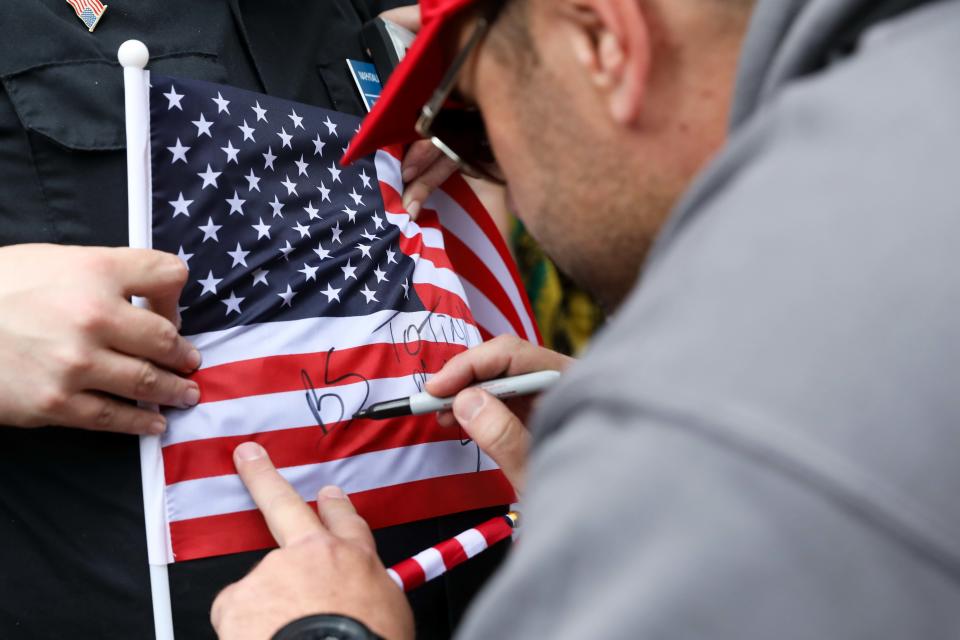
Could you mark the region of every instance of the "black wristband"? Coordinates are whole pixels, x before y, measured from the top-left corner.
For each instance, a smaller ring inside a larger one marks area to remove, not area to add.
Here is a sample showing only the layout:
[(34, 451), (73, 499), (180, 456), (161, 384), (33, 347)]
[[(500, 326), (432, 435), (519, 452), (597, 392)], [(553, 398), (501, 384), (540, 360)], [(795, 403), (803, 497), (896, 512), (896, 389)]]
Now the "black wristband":
[(272, 640), (384, 640), (362, 623), (353, 618), (341, 615), (331, 614), (323, 614), (305, 617), (294, 621), (285, 626), (274, 635)]

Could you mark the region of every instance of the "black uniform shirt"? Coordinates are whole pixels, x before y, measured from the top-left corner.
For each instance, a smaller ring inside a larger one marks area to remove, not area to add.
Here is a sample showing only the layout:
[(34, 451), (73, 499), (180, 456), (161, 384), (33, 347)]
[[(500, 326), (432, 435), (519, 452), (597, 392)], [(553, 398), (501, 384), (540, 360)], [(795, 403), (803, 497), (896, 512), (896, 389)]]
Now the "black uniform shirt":
[[(163, 0), (113, 0), (95, 32), (89, 33), (65, 0), (2, 0), (0, 10), (0, 245), (34, 242), (119, 246), (127, 243), (122, 72), (115, 59), (119, 44), (132, 37), (145, 41), (151, 52), (150, 69), (159, 73), (219, 82), (360, 115), (362, 107), (344, 63), (346, 58), (362, 58), (357, 32), (362, 23), (389, 5), (407, 4), (402, 0), (380, 3), (361, 0)], [(0, 427), (0, 638), (150, 638), (153, 634), (137, 438), (56, 428), (29, 430)], [(244, 575), (262, 554), (254, 553), (171, 565), (170, 575), (177, 640), (212, 637), (208, 610), (217, 590)], [(499, 561), (502, 550), (497, 550), (412, 595), (420, 637), (446, 637), (479, 584)], [(386, 563), (395, 562), (489, 517), (488, 512), (475, 512), (377, 532), (378, 546)], [(16, 278), (16, 273), (1, 273), (0, 279)]]

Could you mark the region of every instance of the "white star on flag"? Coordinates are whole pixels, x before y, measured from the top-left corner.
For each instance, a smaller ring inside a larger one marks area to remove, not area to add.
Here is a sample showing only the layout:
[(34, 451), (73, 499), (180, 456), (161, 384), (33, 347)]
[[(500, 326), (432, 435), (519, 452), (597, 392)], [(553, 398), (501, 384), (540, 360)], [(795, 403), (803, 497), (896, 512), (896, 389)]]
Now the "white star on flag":
[(227, 307), (226, 314), (227, 316), (234, 312), (238, 314), (242, 313), (240, 305), (246, 298), (236, 296), (234, 292), (231, 292), (230, 297), (220, 301)]
[(315, 156), (322, 156), (324, 147), (326, 143), (322, 141), (322, 139), (318, 133), (317, 136), (313, 143), (315, 146)]
[(256, 142), (254, 137), (255, 129), (249, 127), (246, 120), (244, 118), (242, 126), (238, 127), (241, 131), (243, 135), (243, 141), (247, 141)]
[(258, 240), (265, 239), (271, 239), (270, 231), (271, 227), (263, 223), (262, 217), (261, 217), (258, 224), (254, 225), (250, 225), (258, 232)]
[(268, 147), (268, 151), (262, 154), (265, 161), (264, 171), (268, 168), (275, 171), (274, 162), (278, 157), (272, 153), (272, 147)]
[(217, 188), (218, 186), (218, 179), (222, 173), (212, 171), (211, 165), (207, 163), (207, 167), (206, 171), (197, 174), (203, 181), (202, 189), (205, 189), (210, 186)]
[(218, 113), (225, 113), (230, 114), (228, 107), (230, 103), (230, 101), (223, 98), (220, 92), (218, 92), (217, 98), (210, 99), (217, 104), (218, 108)]
[(376, 292), (371, 290), (365, 284), (360, 293), (366, 298), (366, 302), (369, 304), (374, 302), (378, 302), (376, 296)]
[(233, 197), (225, 200), (230, 206), (230, 210), (229, 215), (233, 216), (232, 215), (236, 213), (243, 214), (243, 205), (245, 204), (246, 200), (239, 198), (237, 191), (235, 191)]
[(213, 122), (208, 121), (207, 122), (202, 112), (200, 115), (200, 119), (191, 123), (196, 126), (197, 130), (197, 136), (198, 138), (204, 135), (212, 138), (211, 127)]
[(208, 293), (217, 294), (217, 287), (222, 280), (222, 279), (214, 277), (212, 269), (205, 280), (198, 280), (198, 284), (202, 286), (203, 290), (201, 296)]
[(258, 121), (268, 122), (266, 115), (267, 111), (261, 108), (258, 100), (255, 105), (255, 106), (251, 107), (255, 112)]
[(328, 282), (327, 290), (320, 292), (327, 297), (327, 302), (331, 304), (334, 300), (340, 303), (340, 299), (339, 295), (342, 289), (334, 289)]
[(169, 100), (168, 110), (172, 110), (175, 106), (178, 110), (182, 111), (181, 99), (185, 96), (182, 94), (178, 94), (173, 86), (171, 86), (170, 91), (163, 95)]
[(253, 286), (257, 286), (258, 284), (262, 284), (269, 287), (267, 277), (269, 273), (267, 270), (261, 268), (253, 272), (252, 276), (254, 280)]
[(288, 307), (292, 307), (293, 298), (299, 293), (291, 289), (293, 288), (288, 284), (285, 293), (276, 294), (283, 300), (282, 306)]
[(314, 207), (312, 201), (308, 202), (308, 206), (304, 208), (305, 213), (307, 213), (311, 221), (315, 220), (320, 218), (319, 212), (320, 210)]
[(255, 191), (260, 192), (259, 184), (261, 179), (254, 174), (253, 168), (251, 168), (249, 174), (245, 178), (248, 182), (248, 191), (253, 192), (251, 191), (257, 190)]
[(306, 264), (305, 264), (303, 269), (299, 270), (299, 272), (305, 275), (306, 281), (316, 281), (316, 274), (319, 269), (318, 267), (312, 267)]
[(338, 136), (337, 129), (337, 125), (330, 120), (329, 115), (326, 120), (323, 124), (328, 128), (328, 134)]
[(351, 279), (357, 280), (356, 272), (357, 268), (352, 266), (352, 262), (348, 259), (347, 265), (340, 268), (343, 272), (345, 281)]
[(238, 156), (239, 150), (233, 147), (232, 142), (228, 140), (227, 147), (222, 147), (221, 149), (227, 156), (227, 163), (233, 163), (238, 164)]
[(294, 125), (294, 129), (299, 128), (303, 129), (304, 128), (302, 124), (303, 118), (297, 115), (296, 111), (294, 109), (288, 117), (293, 121)]
[(180, 192), (178, 199), (175, 201), (170, 201), (169, 203), (174, 209), (173, 217), (175, 218), (179, 215), (183, 215), (189, 218), (189, 206), (193, 204), (194, 200), (185, 200), (182, 192)]
[(186, 155), (190, 148), (182, 145), (180, 139), (177, 138), (175, 147), (168, 147), (168, 149), (173, 155), (171, 164), (181, 161), (186, 164), (188, 163), (187, 157)]
[(223, 226), (214, 224), (212, 218), (208, 218), (208, 224), (197, 227), (204, 232), (204, 236), (203, 243), (212, 240), (219, 243), (218, 232)]
[(250, 251), (244, 251), (238, 241), (236, 251), (226, 252), (233, 260), (232, 267), (242, 266), (247, 268), (246, 258)]
[(282, 210), (285, 205), (279, 201), (278, 197), (274, 194), (274, 199), (269, 205), (273, 211), (273, 218), (278, 217), (283, 218)]

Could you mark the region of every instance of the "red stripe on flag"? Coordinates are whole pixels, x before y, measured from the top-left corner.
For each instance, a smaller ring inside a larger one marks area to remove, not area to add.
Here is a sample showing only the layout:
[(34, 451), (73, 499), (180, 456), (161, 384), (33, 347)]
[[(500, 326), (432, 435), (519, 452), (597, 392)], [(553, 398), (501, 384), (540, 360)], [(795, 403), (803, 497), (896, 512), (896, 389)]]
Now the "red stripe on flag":
[(451, 570), (468, 559), (466, 552), (461, 543), (455, 539), (455, 537), (437, 544), (434, 548), (440, 553), (447, 570)]
[(165, 476), (167, 485), (190, 480), (236, 474), (232, 456), (234, 449), (244, 442), (253, 441), (264, 447), (277, 467), (284, 468), (323, 463), (367, 453), (423, 444), (460, 440), (467, 437), (459, 428), (443, 428), (438, 425), (435, 416), (429, 415), (382, 421), (363, 420), (326, 425), (327, 435), (316, 425), (244, 435), (205, 439), (171, 445), (163, 449)]
[[(294, 391), (306, 391), (302, 373), (307, 372), (317, 389), (353, 384), (362, 379), (400, 378), (421, 371), (425, 360), (429, 365), (445, 362), (466, 349), (463, 345), (440, 342), (447, 331), (449, 340), (456, 339), (452, 328), (439, 327), (440, 335), (432, 336), (438, 328), (420, 330), (418, 326), (397, 326), (393, 331), (394, 344), (373, 344), (330, 352), (277, 356), (234, 362), (200, 370), (191, 377), (200, 387), (202, 404), (253, 396)], [(439, 365), (429, 367), (427, 373), (432, 373), (439, 369)], [(438, 325), (443, 319), (433, 318), (433, 325)]]
[(481, 524), (475, 528), (483, 535), (489, 548), (513, 535), (513, 527), (507, 522), (506, 518), (498, 518)]
[(409, 591), (417, 588), (426, 582), (426, 577), (422, 567), (414, 558), (409, 558), (391, 567), (398, 575), (403, 583), (404, 591)]
[[(510, 504), (517, 498), (502, 472), (495, 470), (420, 481), (373, 490), (352, 495), (350, 500), (374, 530), (471, 510)], [(180, 561), (256, 550), (276, 546), (259, 511), (247, 511), (170, 523), (171, 540), (176, 561)]]

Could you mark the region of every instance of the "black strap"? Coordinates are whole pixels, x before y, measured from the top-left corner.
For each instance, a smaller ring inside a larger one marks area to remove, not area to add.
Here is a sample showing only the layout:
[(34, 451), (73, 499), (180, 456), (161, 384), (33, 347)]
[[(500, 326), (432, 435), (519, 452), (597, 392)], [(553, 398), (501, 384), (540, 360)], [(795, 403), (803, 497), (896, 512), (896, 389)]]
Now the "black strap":
[(341, 615), (323, 614), (305, 617), (292, 622), (281, 629), (273, 636), (272, 640), (384, 640), (356, 619)]

